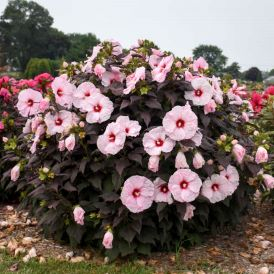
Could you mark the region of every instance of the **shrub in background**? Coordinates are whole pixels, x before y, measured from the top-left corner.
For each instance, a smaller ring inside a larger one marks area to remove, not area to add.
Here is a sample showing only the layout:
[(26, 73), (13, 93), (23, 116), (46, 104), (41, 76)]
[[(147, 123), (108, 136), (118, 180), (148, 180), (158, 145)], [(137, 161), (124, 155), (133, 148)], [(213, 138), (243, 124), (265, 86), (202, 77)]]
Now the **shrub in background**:
[(55, 60), (35, 58), (31, 58), (28, 63), (25, 72), (25, 77), (29, 79), (32, 78), (33, 78), (38, 75), (44, 73), (49, 73), (54, 76), (57, 76), (58, 74), (58, 69), (59, 71), (61, 65), (61, 61), (59, 60)]
[(25, 126), (26, 119), (20, 116), (16, 108), (17, 96), (21, 89), (31, 88), (43, 93), (46, 93), (53, 79), (51, 75), (45, 73), (35, 77), (35, 79), (27, 80), (23, 79), (19, 80), (5, 76), (0, 78), (0, 154), (0, 201), (7, 200), (13, 200), (17, 198), (17, 195), (14, 191), (14, 185), (10, 183), (10, 172), (6, 172), (15, 165), (23, 156), (23, 151), (19, 141), (21, 137), (24, 124)]
[(90, 244), (95, 247), (105, 247), (110, 258), (137, 253), (148, 254), (153, 250), (173, 250), (183, 243), (191, 244), (198, 241), (198, 236), (209, 231), (215, 231), (229, 224), (235, 224), (248, 207), (255, 187), (251, 179), (256, 176), (266, 160), (265, 154), (255, 157), (263, 144), (253, 142), (246, 132), (245, 126), (248, 116), (249, 103), (242, 98), (247, 92), (234, 80), (227, 89), (217, 78), (208, 74), (208, 65), (202, 57), (193, 61), (188, 58), (179, 58), (170, 53), (161, 51), (150, 41), (140, 40), (136, 46), (127, 51), (116, 41), (106, 41), (94, 47), (92, 55), (83, 64), (66, 64), (61, 77), (56, 77), (46, 95), (32, 90), (24, 90), (20, 92), (17, 105), (20, 114), (28, 119), (18, 143), (23, 153), (15, 166), (9, 171), (18, 191), (22, 193), (22, 204), (32, 203), (31, 210), (40, 220), (45, 232), (61, 240), (69, 239), (72, 244)]

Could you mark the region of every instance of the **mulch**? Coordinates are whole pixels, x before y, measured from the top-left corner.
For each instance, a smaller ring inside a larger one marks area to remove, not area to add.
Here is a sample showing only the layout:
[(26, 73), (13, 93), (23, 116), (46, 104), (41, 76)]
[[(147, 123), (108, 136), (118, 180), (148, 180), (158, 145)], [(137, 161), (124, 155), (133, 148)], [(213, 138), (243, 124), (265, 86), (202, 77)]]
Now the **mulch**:
[[(152, 266), (157, 273), (186, 273), (187, 269), (192, 270), (192, 273), (214, 273), (204, 269), (217, 269), (223, 272), (213, 272), (217, 273), (260, 273), (259, 270), (263, 267), (267, 267), (270, 273), (274, 273), (274, 213), (273, 206), (269, 203), (261, 204), (257, 202), (247, 216), (243, 217), (241, 222), (236, 229), (227, 231), (216, 236), (208, 236), (208, 238), (203, 244), (187, 249), (181, 248), (177, 253), (155, 253), (148, 258), (141, 258), (135, 263)], [(38, 261), (41, 257), (46, 259), (51, 258), (62, 260), (71, 260), (71, 253), (68, 257), (69, 252), (73, 251), (73, 257), (78, 257), (95, 262), (103, 263), (107, 260), (101, 256), (96, 254), (94, 250), (88, 250), (78, 249), (72, 250), (70, 246), (57, 243), (50, 239), (45, 239), (41, 230), (38, 226), (36, 220), (30, 217), (26, 211), (16, 211), (16, 205), (0, 205), (0, 249), (5, 250), (14, 255), (16, 249), (21, 248), (22, 253), (27, 252), (33, 247), (35, 247)]]

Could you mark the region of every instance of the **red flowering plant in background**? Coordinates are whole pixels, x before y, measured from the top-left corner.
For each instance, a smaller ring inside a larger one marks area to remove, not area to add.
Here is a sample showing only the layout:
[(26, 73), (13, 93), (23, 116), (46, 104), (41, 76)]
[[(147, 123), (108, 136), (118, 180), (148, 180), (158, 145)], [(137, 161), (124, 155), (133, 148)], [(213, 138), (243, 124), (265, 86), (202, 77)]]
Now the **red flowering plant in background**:
[[(11, 163), (10, 159), (13, 159), (14, 162), (19, 161), (17, 155), (21, 155), (21, 151), (17, 146), (18, 137), (22, 132), (23, 127), (26, 119), (21, 116), (18, 112), (18, 109), (15, 107), (18, 99), (17, 97), (21, 90), (27, 89), (29, 88), (37, 90), (39, 94), (43, 94), (47, 93), (53, 79), (52, 76), (47, 73), (45, 73), (35, 77), (35, 79), (25, 79), (17, 80), (8, 76), (4, 76), (0, 78), (0, 173), (3, 183), (3, 179), (7, 176), (6, 170), (10, 168)], [(0, 199), (6, 197), (6, 192), (1, 191)], [(6, 184), (1, 184), (1, 188), (6, 187)], [(11, 153), (7, 153), (8, 150)]]
[(148, 254), (153, 250), (171, 250), (181, 242), (194, 243), (197, 235), (207, 231), (215, 231), (217, 227), (236, 223), (238, 218), (249, 207), (250, 195), (256, 188), (247, 182), (256, 177), (267, 159), (267, 151), (257, 149), (245, 129), (246, 116), (242, 114), (253, 106), (242, 96), (243, 90), (233, 83), (230, 90), (223, 91), (221, 80), (208, 74), (208, 65), (203, 59), (179, 58), (168, 52), (162, 52), (153, 42), (141, 40), (129, 50), (123, 49), (119, 42), (111, 40), (94, 47), (92, 55), (82, 64), (66, 64), (62, 75), (54, 79), (46, 94), (33, 89), (24, 89), (19, 93), (16, 106), (20, 114), (28, 119), (17, 143), (22, 153), (13, 168), (7, 171), (18, 190), (23, 193), (23, 204), (31, 203), (33, 212), (38, 217), (46, 233), (51, 234), (60, 239), (69, 239), (74, 244), (90, 244), (96, 247), (104, 247), (111, 258), (137, 253)]

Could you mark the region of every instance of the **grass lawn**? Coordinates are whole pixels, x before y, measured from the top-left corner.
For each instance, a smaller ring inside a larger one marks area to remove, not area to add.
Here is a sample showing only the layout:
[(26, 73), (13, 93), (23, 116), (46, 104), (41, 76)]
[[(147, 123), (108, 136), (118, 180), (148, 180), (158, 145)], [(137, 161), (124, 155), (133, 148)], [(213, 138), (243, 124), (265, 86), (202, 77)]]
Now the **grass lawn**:
[[(18, 263), (18, 270), (13, 272), (20, 274), (45, 274), (43, 273), (52, 274), (113, 274), (142, 274), (165, 273), (174, 273), (178, 274), (185, 273), (190, 270), (185, 267), (183, 262), (179, 263), (179, 262), (168, 269), (168, 271), (162, 272), (157, 271), (157, 264), (154, 269), (154, 267), (147, 266), (143, 266), (137, 263), (131, 262), (117, 263), (113, 263), (105, 265), (101, 265), (90, 262), (71, 263), (64, 261), (49, 260), (45, 263), (41, 264), (36, 260), (32, 259), (29, 263), (24, 263), (21, 258), (16, 258), (12, 257), (5, 252), (0, 251), (0, 274), (5, 274), (12, 273), (11, 268), (14, 264)], [(190, 269), (195, 273), (199, 273), (198, 270), (203, 270), (207, 273), (218, 274), (228, 274), (228, 272), (225, 272), (216, 266), (208, 265), (205, 261), (198, 263)]]
[(42, 264), (34, 260), (27, 263), (24, 263), (21, 258), (14, 258), (10, 256), (5, 252), (0, 252), (0, 273), (2, 274), (11, 273), (10, 268), (13, 264), (18, 263), (18, 270), (14, 273), (27, 274), (42, 274), (46, 273), (51, 274), (87, 274), (85, 273), (94, 274), (110, 274), (114, 273), (133, 274), (148, 274), (155, 273), (151, 267), (147, 266), (142, 266), (137, 264), (131, 263), (126, 263), (119, 267), (118, 264), (97, 265), (93, 263), (86, 262), (76, 263), (71, 263), (59, 261), (51, 260), (47, 260), (47, 262)]

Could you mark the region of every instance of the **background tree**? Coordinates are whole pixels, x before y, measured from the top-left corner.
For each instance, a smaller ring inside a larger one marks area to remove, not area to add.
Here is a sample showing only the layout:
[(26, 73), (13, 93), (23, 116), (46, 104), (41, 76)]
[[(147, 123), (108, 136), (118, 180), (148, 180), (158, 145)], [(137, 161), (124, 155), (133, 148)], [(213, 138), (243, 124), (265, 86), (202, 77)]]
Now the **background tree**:
[(193, 56), (195, 60), (201, 56), (205, 58), (209, 65), (212, 69), (214, 74), (222, 74), (223, 71), (227, 61), (227, 57), (223, 55), (222, 51), (219, 47), (211, 45), (200, 45), (193, 50)]
[(240, 70), (240, 66), (237, 62), (233, 62), (231, 65), (227, 66), (224, 70), (224, 72), (229, 73), (234, 79), (239, 78), (240, 78), (241, 74)]
[(268, 75), (270, 76), (274, 76), (274, 68), (271, 70), (270, 71)]
[(251, 68), (245, 72), (244, 76), (245, 80), (247, 80), (255, 82), (261, 82), (263, 80), (262, 73), (257, 67), (253, 67)]
[(100, 41), (95, 35), (91, 33), (85, 34), (75, 33), (71, 33), (73, 34), (68, 34), (68, 38), (70, 43), (70, 47), (65, 57), (66, 60), (71, 62), (74, 61), (78, 61), (83, 60), (92, 48), (100, 42)]
[(27, 63), (31, 57), (50, 58), (54, 57), (55, 58), (63, 56), (69, 46), (69, 42), (63, 33), (51, 28), (53, 23), (53, 19), (47, 10), (38, 4), (32, 1), (29, 2), (25, 0), (10, 0), (0, 19), (0, 49), (5, 52), (6, 62), (14, 67), (24, 70)]

